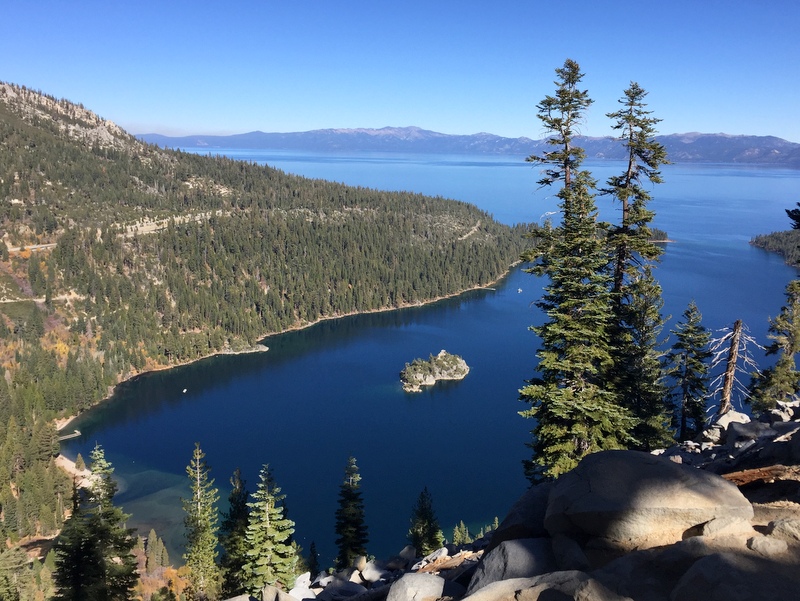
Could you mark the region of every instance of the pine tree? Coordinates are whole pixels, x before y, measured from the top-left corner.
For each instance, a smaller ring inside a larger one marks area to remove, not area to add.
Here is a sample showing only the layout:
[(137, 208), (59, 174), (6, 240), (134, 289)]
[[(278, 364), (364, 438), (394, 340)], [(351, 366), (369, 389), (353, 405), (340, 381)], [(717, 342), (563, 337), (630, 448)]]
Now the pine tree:
[(124, 600), (133, 598), (133, 588), (137, 582), (136, 560), (132, 552), (136, 542), (133, 530), (123, 526), (130, 516), (112, 504), (118, 487), (113, 479), (113, 466), (106, 460), (103, 449), (98, 445), (91, 452), (90, 468), (93, 475), (92, 484), (84, 494), (75, 487), (73, 494), (73, 513), (66, 523), (56, 544), (56, 568), (54, 579), (58, 591), (55, 599), (93, 599)]
[(418, 555), (425, 556), (442, 547), (444, 538), (433, 508), (432, 497), (426, 486), (419, 496), (411, 514), (411, 526), (408, 533), (408, 538), (411, 544), (417, 551)]
[(312, 579), (321, 572), (321, 567), (319, 561), (319, 554), (317, 551), (315, 541), (312, 540), (309, 547), (309, 552), (307, 561), (308, 571), (310, 572)]
[(664, 382), (664, 370), (659, 349), (660, 338), (664, 322), (661, 312), (663, 302), (660, 285), (653, 277), (649, 266), (645, 266), (641, 276), (635, 276), (625, 287), (630, 290), (630, 299), (622, 306), (625, 317), (617, 331), (618, 336), (612, 353), (615, 363), (612, 377), (620, 404), (630, 411), (636, 422), (631, 432), (635, 442), (630, 446), (648, 451), (668, 445), (673, 441), (671, 412), (668, 403), (668, 390)]
[(246, 488), (246, 483), (241, 477), (241, 469), (237, 468), (230, 480), (232, 488), (228, 498), (229, 502), (229, 509), (227, 513), (223, 513), (219, 536), (222, 552), (220, 563), (223, 578), (222, 591), (224, 598), (232, 597), (242, 594), (245, 590), (244, 578), (242, 569), (247, 559), (246, 553), (247, 549), (246, 536), (249, 514), (248, 501), (249, 493)]
[(260, 480), (252, 502), (247, 504), (250, 508), (250, 515), (246, 533), (247, 559), (243, 567), (245, 589), (255, 596), (267, 585), (277, 586), (287, 591), (294, 584), (297, 555), (291, 539), (294, 529), (294, 522), (286, 518), (282, 502), (285, 497), (276, 485), (268, 465), (263, 465), (259, 476)]
[(639, 275), (643, 265), (658, 259), (663, 252), (661, 248), (652, 242), (650, 226), (655, 214), (646, 206), (651, 199), (644, 182), (652, 184), (662, 183), (659, 166), (668, 163), (665, 148), (655, 140), (655, 125), (661, 120), (650, 116), (651, 112), (646, 110), (644, 100), (648, 93), (636, 83), (631, 81), (630, 87), (624, 91), (624, 98), (618, 101), (624, 107), (606, 116), (615, 120), (614, 129), (620, 131), (620, 137), (628, 153), (625, 171), (620, 175), (610, 177), (601, 193), (611, 195), (621, 203), (622, 223), (610, 229), (608, 239), (613, 252), (613, 284), (614, 300), (618, 305), (626, 301), (626, 281)]
[(628, 156), (623, 174), (609, 178), (601, 193), (613, 196), (621, 204), (621, 223), (609, 229), (607, 242), (612, 260), (612, 297), (613, 316), (609, 329), (612, 362), (608, 379), (613, 385), (621, 405), (629, 410), (637, 423), (632, 432), (637, 448), (648, 450), (667, 444), (671, 437), (658, 351), (658, 336), (663, 328), (661, 288), (651, 271), (663, 250), (651, 241), (652, 232), (650, 227), (654, 214), (647, 206), (651, 198), (646, 185), (662, 183), (659, 167), (667, 162), (665, 148), (655, 140), (655, 125), (661, 120), (651, 117), (644, 102), (647, 92), (632, 81), (620, 102), (622, 109), (606, 115), (615, 121), (614, 129), (619, 131)]
[(335, 532), (338, 536), (335, 542), (338, 548), (336, 563), (337, 568), (342, 569), (350, 566), (355, 558), (362, 555), (366, 555), (366, 545), (368, 541), (368, 533), (365, 521), (365, 511), (360, 486), (361, 478), (355, 458), (351, 456), (348, 460), (343, 481), (340, 487), (338, 506), (335, 514), (336, 520)]
[(676, 341), (666, 356), (666, 370), (673, 383), (671, 397), (673, 401), (673, 420), (677, 427), (678, 440), (692, 440), (702, 429), (705, 420), (706, 402), (709, 391), (709, 362), (712, 354), (709, 348), (711, 334), (702, 324), (702, 316), (693, 300), (683, 314), (684, 321), (679, 323), (672, 332), (676, 336)]
[(538, 421), (532, 433), (533, 458), (524, 462), (526, 475), (531, 481), (554, 478), (574, 467), (583, 456), (594, 451), (624, 447), (629, 441), (633, 421), (626, 410), (618, 406), (613, 393), (601, 378), (611, 364), (608, 330), (611, 318), (610, 279), (607, 273), (607, 257), (598, 229), (593, 190), (595, 183), (588, 172), (580, 169), (584, 151), (573, 142), (584, 111), (592, 102), (587, 92), (577, 88), (583, 76), (577, 63), (568, 59), (562, 68), (557, 69), (556, 96), (547, 96), (537, 105), (539, 118), (550, 135), (548, 142), (555, 150), (528, 157), (529, 162), (546, 166), (540, 185), (547, 186), (560, 182), (562, 186), (558, 193), (562, 218), (560, 226), (537, 232), (537, 246), (522, 256), (535, 264), (527, 270), (536, 275), (547, 275), (550, 281), (537, 305), (548, 316), (545, 324), (530, 328), (541, 338), (538, 373), (520, 392), (521, 399), (532, 406), (519, 414)]
[(214, 480), (209, 477), (210, 471), (199, 443), (195, 443), (195, 447), (192, 458), (186, 469), (190, 482), (191, 497), (183, 500), (186, 546), (183, 558), (189, 571), (189, 581), (194, 594), (201, 599), (215, 599), (221, 582), (216, 562), (218, 540), (217, 533), (218, 519), (216, 505), (219, 498), (218, 489), (214, 487)]
[(452, 543), (457, 546), (464, 545), (473, 542), (473, 539), (466, 525), (462, 519), (459, 524), (454, 527)]
[(767, 337), (773, 342), (766, 348), (767, 355), (779, 355), (775, 365), (754, 376), (751, 386), (751, 402), (754, 410), (759, 413), (768, 411), (776, 406), (776, 402), (794, 400), (800, 390), (800, 375), (795, 364), (795, 356), (800, 350), (800, 280), (793, 280), (787, 285), (785, 294), (787, 301), (777, 318), (771, 319)]

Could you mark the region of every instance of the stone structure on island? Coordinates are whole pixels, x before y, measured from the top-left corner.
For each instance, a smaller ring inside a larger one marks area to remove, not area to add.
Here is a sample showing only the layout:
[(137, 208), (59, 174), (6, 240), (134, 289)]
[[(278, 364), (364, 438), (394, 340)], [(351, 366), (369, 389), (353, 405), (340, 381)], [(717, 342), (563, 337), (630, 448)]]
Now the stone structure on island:
[(462, 380), (469, 372), (469, 367), (461, 357), (442, 350), (435, 356), (431, 355), (427, 361), (418, 358), (413, 360), (411, 364), (406, 364), (404, 369), (400, 373), (400, 378), (405, 392), (420, 392), (423, 386), (431, 386), (440, 380)]

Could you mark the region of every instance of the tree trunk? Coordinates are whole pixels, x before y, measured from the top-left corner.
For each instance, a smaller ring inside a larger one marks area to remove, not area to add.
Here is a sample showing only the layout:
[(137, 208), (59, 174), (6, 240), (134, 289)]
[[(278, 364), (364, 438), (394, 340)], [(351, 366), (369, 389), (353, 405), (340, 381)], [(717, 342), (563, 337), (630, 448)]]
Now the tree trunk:
[(733, 332), (731, 337), (730, 348), (726, 366), (721, 400), (718, 412), (719, 415), (726, 413), (731, 409), (731, 396), (735, 375), (736, 364), (738, 359), (739, 345), (741, 336), (742, 324), (742, 320), (737, 320), (733, 326)]

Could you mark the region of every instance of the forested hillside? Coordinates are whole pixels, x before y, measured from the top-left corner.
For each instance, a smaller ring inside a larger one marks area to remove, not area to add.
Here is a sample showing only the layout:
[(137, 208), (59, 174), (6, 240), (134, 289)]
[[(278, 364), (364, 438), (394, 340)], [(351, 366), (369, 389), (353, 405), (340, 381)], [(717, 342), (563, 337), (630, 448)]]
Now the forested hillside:
[(467, 203), (400, 192), (383, 192), (292, 176), (268, 167), (159, 149), (144, 143), (78, 105), (9, 84), (0, 84), (0, 357), (6, 378), (0, 379), (0, 419), (9, 426), (0, 436), (0, 493), (2, 537), (14, 542), (33, 536), (51, 536), (62, 524), (64, 507), (69, 505), (70, 483), (53, 467), (59, 444), (53, 419), (77, 413), (107, 395), (112, 385), (141, 371), (182, 363), (220, 351), (246, 349), (265, 335), (348, 313), (400, 307), (449, 295), (497, 280), (522, 252), (524, 227), (508, 228)]

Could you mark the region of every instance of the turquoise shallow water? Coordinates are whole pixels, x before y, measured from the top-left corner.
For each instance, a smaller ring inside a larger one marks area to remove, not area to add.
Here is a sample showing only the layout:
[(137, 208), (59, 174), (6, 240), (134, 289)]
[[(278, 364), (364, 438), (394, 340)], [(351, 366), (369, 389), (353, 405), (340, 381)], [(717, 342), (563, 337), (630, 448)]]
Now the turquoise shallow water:
[[(112, 399), (78, 420), (83, 437), (64, 443), (65, 455), (87, 454), (96, 441), (103, 445), (121, 480), (119, 500), (145, 535), (151, 526), (166, 538), (175, 559), (183, 542), (180, 498), (188, 493), (184, 471), (196, 440), (202, 444), (226, 508), (228, 477), (239, 466), (252, 489), (261, 465), (269, 462), (286, 497), (289, 514), (297, 523), (297, 539), (306, 550), (313, 539), (325, 562), (333, 557), (335, 499), (348, 455), (355, 455), (361, 468), (372, 553), (381, 558), (402, 548), (413, 503), (427, 485), (446, 535), (462, 519), (476, 529), (504, 513), (526, 486), (520, 464), (531, 424), (518, 417), (517, 389), (534, 373), (536, 338), (527, 328), (542, 318), (532, 304), (540, 294), (542, 283), (516, 269), (492, 290), (478, 291), (421, 308), (352, 317), (321, 323), (311, 328), (266, 339), (267, 353), (213, 358), (175, 370), (146, 375), (120, 386)], [(768, 316), (777, 314), (782, 304), (785, 284), (797, 274), (777, 257), (748, 246), (751, 236), (789, 226), (784, 211), (800, 187), (800, 172), (742, 167), (672, 165), (664, 170), (666, 183), (653, 189), (656, 226), (666, 230), (673, 241), (656, 273), (664, 288), (665, 313), (678, 319), (690, 300), (695, 299), (710, 330), (742, 318), (764, 343)], [(536, 221), (557, 206), (547, 190), (535, 190), (536, 171), (526, 164), (501, 158), (407, 155), (297, 155), (239, 150), (233, 157), (266, 162), (288, 171), (372, 187), (403, 189), (456, 198), (477, 204), (505, 223)], [(414, 396), (402, 392), (397, 374), (406, 362), (444, 349), (463, 356), (472, 369), (465, 381), (442, 384)], [(611, 162), (591, 165), (601, 181), (620, 167)], [(615, 208), (606, 199), (598, 199), (603, 219), (615, 219)]]

